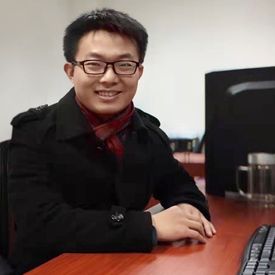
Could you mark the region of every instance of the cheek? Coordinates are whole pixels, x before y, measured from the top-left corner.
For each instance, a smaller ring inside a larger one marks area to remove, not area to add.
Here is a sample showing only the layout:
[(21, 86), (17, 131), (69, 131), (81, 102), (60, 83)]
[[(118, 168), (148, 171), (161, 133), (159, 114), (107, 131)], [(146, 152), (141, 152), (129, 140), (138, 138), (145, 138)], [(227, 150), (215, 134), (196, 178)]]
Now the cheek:
[(127, 84), (129, 92), (134, 93), (135, 93), (138, 85), (138, 78), (133, 78), (135, 79), (131, 79), (130, 82), (129, 80)]
[(130, 84), (129, 82), (127, 86), (125, 86), (125, 99), (127, 99), (127, 101), (131, 101), (135, 95), (136, 93), (137, 87), (137, 83), (135, 82), (131, 82)]
[(76, 91), (80, 94), (84, 95), (89, 93), (93, 88), (94, 85), (96, 81), (94, 79), (85, 77), (75, 77), (73, 80), (74, 87)]
[(86, 85), (82, 82), (80, 82), (78, 86), (77, 83), (74, 87), (76, 95), (81, 102), (85, 105), (89, 102), (91, 102), (94, 96), (94, 95), (91, 91), (93, 90), (87, 85)]

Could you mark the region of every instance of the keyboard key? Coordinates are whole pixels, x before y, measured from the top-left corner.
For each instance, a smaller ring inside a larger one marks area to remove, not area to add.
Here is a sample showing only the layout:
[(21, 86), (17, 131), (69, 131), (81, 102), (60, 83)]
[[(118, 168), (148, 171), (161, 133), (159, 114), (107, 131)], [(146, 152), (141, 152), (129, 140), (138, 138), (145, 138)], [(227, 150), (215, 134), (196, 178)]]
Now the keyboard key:
[(242, 264), (240, 270), (239, 275), (275, 275), (275, 225), (263, 225), (256, 229), (252, 235), (243, 253), (243, 257)]
[(269, 268), (270, 270), (274, 270), (275, 272), (275, 261), (270, 261), (269, 264)]

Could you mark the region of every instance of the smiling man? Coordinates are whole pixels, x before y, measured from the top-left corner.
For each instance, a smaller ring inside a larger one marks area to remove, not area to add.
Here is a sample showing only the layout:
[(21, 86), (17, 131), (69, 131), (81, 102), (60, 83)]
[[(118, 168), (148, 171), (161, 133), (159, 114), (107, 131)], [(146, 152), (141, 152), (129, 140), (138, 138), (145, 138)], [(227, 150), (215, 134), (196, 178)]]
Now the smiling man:
[(104, 30), (92, 31), (86, 34), (80, 39), (77, 52), (72, 63), (65, 63), (65, 69), (66, 73), (73, 83), (77, 98), (87, 109), (95, 114), (102, 119), (108, 119), (124, 110), (129, 106), (136, 92), (138, 81), (141, 76), (143, 71), (143, 67), (139, 62), (139, 56), (137, 48), (134, 42), (127, 37), (116, 33), (112, 33)]
[[(167, 136), (159, 129), (160, 123), (156, 118), (134, 107), (132, 100), (136, 92), (139, 80), (143, 73), (143, 64), (147, 43), (147, 32), (141, 24), (124, 13), (109, 9), (101, 9), (82, 15), (67, 27), (64, 38), (64, 54), (67, 61), (63, 68), (74, 87), (56, 104), (32, 109), (15, 117), (12, 122), (13, 132), (10, 148), (9, 165), (9, 195), (11, 208), (16, 224), (16, 241), (9, 261), (15, 269), (16, 274), (20, 274), (62, 253), (70, 252), (150, 252), (159, 241), (170, 241), (192, 238), (204, 243), (215, 234), (204, 195), (198, 189), (193, 180), (173, 157)], [(152, 196), (159, 200), (166, 210), (153, 215), (143, 210)]]

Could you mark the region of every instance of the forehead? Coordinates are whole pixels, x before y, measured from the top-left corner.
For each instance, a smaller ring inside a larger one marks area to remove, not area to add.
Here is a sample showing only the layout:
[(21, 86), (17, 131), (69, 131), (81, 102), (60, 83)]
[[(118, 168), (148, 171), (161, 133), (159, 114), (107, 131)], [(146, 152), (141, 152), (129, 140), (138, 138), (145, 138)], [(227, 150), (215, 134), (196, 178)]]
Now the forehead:
[(79, 40), (78, 47), (76, 54), (76, 59), (98, 58), (111, 59), (109, 60), (120, 58), (128, 58), (138, 60), (138, 52), (136, 42), (123, 35), (116, 33), (109, 32), (102, 30), (97, 31), (92, 31), (86, 34)]

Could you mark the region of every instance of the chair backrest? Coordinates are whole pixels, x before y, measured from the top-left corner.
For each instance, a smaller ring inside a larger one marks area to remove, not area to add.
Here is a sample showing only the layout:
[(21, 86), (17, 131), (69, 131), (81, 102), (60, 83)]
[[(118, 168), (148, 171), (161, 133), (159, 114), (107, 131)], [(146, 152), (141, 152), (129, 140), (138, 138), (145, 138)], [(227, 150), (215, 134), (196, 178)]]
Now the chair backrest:
[(7, 179), (7, 166), (9, 141), (4, 141), (0, 143), (0, 253), (3, 257), (7, 257), (8, 256), (9, 248), (9, 222), (8, 201)]

